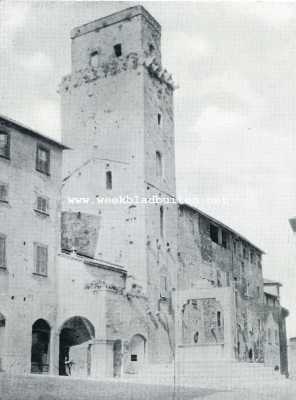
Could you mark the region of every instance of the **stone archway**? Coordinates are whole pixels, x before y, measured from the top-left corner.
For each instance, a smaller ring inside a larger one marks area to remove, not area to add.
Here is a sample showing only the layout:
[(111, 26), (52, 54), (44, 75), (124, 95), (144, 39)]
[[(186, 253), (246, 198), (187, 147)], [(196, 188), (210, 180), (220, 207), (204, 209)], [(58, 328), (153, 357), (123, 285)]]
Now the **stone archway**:
[(59, 375), (90, 376), (91, 374), (91, 357), (92, 341), (95, 336), (95, 331), (94, 327), (90, 321), (83, 317), (75, 316), (66, 321), (62, 326), (60, 332), (59, 355)]
[(32, 326), (32, 335), (31, 358), (31, 373), (35, 373), (42, 374), (49, 372), (49, 354), (50, 332), (50, 326), (46, 321), (42, 319), (38, 319)]

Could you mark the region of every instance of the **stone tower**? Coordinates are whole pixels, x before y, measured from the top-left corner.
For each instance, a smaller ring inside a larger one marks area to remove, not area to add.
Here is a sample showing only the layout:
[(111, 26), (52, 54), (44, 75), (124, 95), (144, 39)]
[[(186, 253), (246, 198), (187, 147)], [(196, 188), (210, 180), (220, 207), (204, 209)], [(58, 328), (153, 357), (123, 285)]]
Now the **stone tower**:
[(124, 266), (134, 284), (142, 286), (143, 290), (156, 304), (160, 298), (165, 299), (175, 283), (176, 257), (176, 227), (177, 209), (176, 204), (160, 204), (160, 198), (175, 202), (175, 164), (173, 98), (174, 84), (170, 75), (161, 67), (161, 52), (160, 48), (161, 26), (142, 6), (136, 6), (81, 26), (72, 30), (72, 72), (64, 78), (60, 87), (62, 107), (62, 141), (71, 148), (64, 156), (64, 173), (63, 206), (66, 225), (78, 216), (84, 227), (73, 240), (76, 250), (95, 258)]

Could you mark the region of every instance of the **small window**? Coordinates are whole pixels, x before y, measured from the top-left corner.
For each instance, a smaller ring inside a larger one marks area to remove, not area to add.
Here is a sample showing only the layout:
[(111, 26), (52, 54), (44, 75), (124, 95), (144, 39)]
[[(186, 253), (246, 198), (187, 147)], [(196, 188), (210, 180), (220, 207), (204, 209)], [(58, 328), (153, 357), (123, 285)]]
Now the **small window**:
[(158, 113), (157, 118), (158, 124), (160, 127), (161, 123), (161, 116), (162, 118), (161, 113)]
[(154, 53), (155, 49), (155, 48), (153, 44), (149, 44), (149, 53), (152, 54)]
[(6, 268), (6, 236), (0, 234), (0, 268)]
[(244, 262), (241, 262), (241, 274), (243, 275), (245, 272), (245, 266)]
[(106, 174), (106, 188), (107, 190), (111, 190), (112, 188), (112, 173), (111, 171), (107, 171)]
[(36, 165), (36, 170), (45, 174), (49, 175), (50, 169), (50, 151), (46, 148), (40, 145), (37, 145)]
[(228, 233), (224, 230), (222, 230), (222, 246), (225, 248), (229, 247), (228, 246)]
[(197, 331), (194, 335), (193, 340), (194, 338), (194, 343), (198, 343), (199, 339), (199, 332)]
[(164, 210), (163, 206), (160, 206), (160, 236), (163, 237), (164, 237)]
[(162, 177), (163, 175), (163, 171), (162, 156), (160, 152), (158, 151), (156, 151), (156, 174), (158, 177)]
[(237, 243), (234, 239), (233, 244), (233, 249), (235, 255), (237, 252)]
[(217, 326), (220, 327), (221, 327), (222, 323), (221, 325), (221, 312), (219, 311), (217, 311)]
[(131, 361), (133, 362), (137, 362), (138, 361), (137, 356), (137, 354), (131, 354)]
[(3, 183), (0, 183), (0, 202), (3, 202), (8, 203), (8, 185)]
[(218, 227), (214, 225), (210, 225), (210, 236), (212, 241), (218, 244), (219, 240), (219, 232)]
[(6, 158), (10, 159), (10, 137), (8, 133), (6, 132), (0, 132), (0, 156)]
[(48, 268), (48, 250), (47, 246), (39, 244), (35, 244), (35, 273), (40, 275), (47, 276)]
[(96, 68), (99, 66), (99, 55), (97, 51), (95, 51), (91, 53), (90, 58), (90, 63), (91, 67)]
[(49, 210), (49, 202), (48, 198), (42, 196), (38, 196), (37, 199), (36, 210), (42, 213), (48, 214)]
[(122, 54), (122, 48), (121, 44), (116, 44), (114, 47), (114, 52), (116, 56), (116, 57), (120, 57)]

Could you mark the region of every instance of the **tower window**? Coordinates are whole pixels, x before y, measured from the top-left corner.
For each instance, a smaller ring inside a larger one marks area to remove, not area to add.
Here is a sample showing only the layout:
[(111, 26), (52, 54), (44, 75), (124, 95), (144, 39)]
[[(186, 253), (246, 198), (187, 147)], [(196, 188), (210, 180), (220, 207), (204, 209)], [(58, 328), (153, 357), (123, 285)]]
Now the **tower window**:
[(212, 241), (216, 243), (220, 242), (219, 241), (218, 239), (219, 233), (218, 227), (217, 227), (214, 225), (210, 225), (210, 236)]
[(35, 249), (35, 273), (40, 275), (47, 276), (48, 264), (48, 250), (47, 246), (40, 244), (35, 243), (34, 245)]
[(161, 113), (158, 113), (157, 118), (159, 127), (161, 124)]
[(162, 238), (164, 235), (164, 210), (163, 206), (160, 206), (160, 234)]
[(107, 171), (106, 174), (106, 189), (111, 190), (112, 188), (112, 173), (111, 171)]
[(49, 175), (50, 169), (50, 151), (46, 148), (41, 145), (38, 144), (37, 146), (36, 161), (36, 170), (45, 174)]
[(99, 55), (97, 51), (95, 51), (91, 53), (90, 58), (90, 63), (91, 67), (97, 68), (99, 65)]
[(162, 156), (160, 152), (158, 151), (156, 151), (156, 174), (157, 176), (162, 177), (163, 173)]
[(221, 327), (221, 313), (219, 310), (217, 313), (217, 326), (220, 327)]
[(153, 45), (154, 44), (149, 44), (149, 53), (152, 54), (153, 54), (155, 49)]
[(8, 133), (4, 132), (0, 132), (0, 157), (9, 158), (10, 156), (10, 137)]
[(122, 48), (121, 44), (117, 44), (115, 45), (114, 46), (114, 52), (116, 56), (116, 57), (120, 57), (122, 54)]

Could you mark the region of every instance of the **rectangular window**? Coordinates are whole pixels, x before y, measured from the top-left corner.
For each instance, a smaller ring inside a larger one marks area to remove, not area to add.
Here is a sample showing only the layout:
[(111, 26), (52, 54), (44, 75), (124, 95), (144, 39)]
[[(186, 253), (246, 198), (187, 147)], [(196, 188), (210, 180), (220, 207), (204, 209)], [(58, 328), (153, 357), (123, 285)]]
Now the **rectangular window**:
[(0, 234), (0, 268), (6, 268), (6, 236)]
[(218, 244), (219, 240), (219, 232), (218, 227), (217, 227), (214, 225), (210, 225), (210, 236), (212, 241)]
[(158, 177), (162, 177), (163, 175), (163, 171), (162, 156), (160, 152), (158, 151), (156, 151), (156, 174)]
[(50, 169), (50, 151), (46, 148), (41, 145), (37, 145), (36, 162), (36, 170), (45, 174), (49, 175)]
[(99, 56), (97, 51), (95, 51), (91, 53), (90, 58), (90, 63), (91, 67), (96, 68), (98, 68), (99, 64)]
[(6, 158), (10, 159), (10, 137), (8, 133), (6, 132), (0, 132), (0, 156)]
[(220, 327), (221, 327), (221, 313), (219, 310), (217, 313), (217, 326)]
[(42, 213), (48, 214), (49, 212), (49, 202), (48, 198), (41, 196), (37, 196), (37, 199), (36, 210)]
[(120, 57), (122, 54), (122, 48), (121, 44), (117, 44), (115, 45), (114, 46), (114, 52), (116, 56), (116, 57)]
[(158, 113), (157, 118), (159, 127), (161, 124), (161, 113)]
[(106, 188), (107, 190), (111, 190), (112, 188), (112, 173), (111, 171), (107, 171), (106, 174)]
[(8, 203), (8, 185), (3, 183), (0, 183), (0, 202), (3, 202)]
[(38, 244), (35, 243), (35, 273), (40, 275), (47, 276), (48, 268), (48, 249), (46, 245)]
[(228, 233), (224, 230), (222, 230), (222, 245), (224, 248), (228, 248)]

